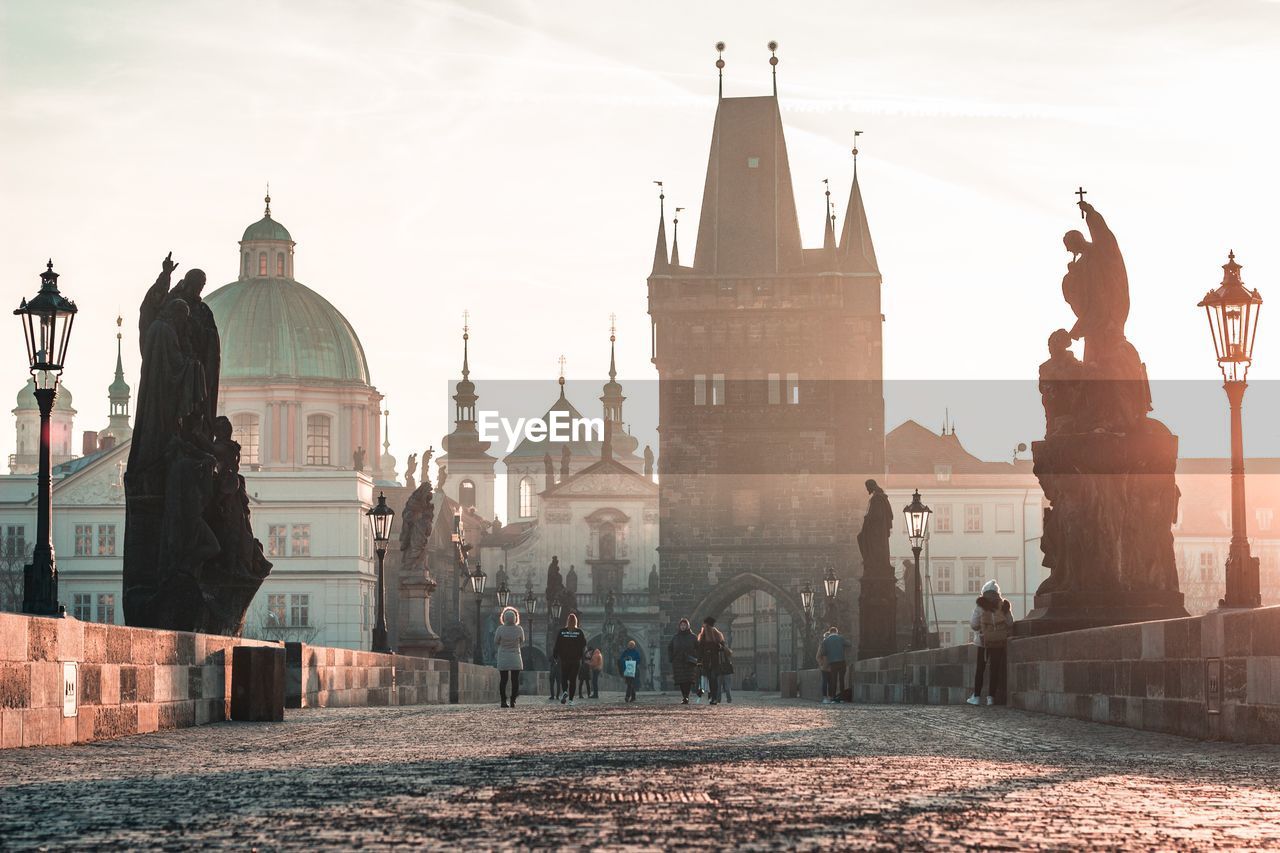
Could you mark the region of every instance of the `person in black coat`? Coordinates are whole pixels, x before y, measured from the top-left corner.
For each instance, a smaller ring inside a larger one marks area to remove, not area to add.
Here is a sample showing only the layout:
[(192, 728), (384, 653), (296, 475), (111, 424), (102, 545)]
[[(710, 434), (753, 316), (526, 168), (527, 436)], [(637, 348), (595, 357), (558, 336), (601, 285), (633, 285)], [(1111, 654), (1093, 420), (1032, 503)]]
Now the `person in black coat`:
[(577, 678), (586, 648), (586, 635), (578, 626), (578, 614), (570, 612), (566, 620), (566, 626), (559, 631), (553, 649), (553, 658), (557, 663), (560, 670), (562, 687), (561, 704), (572, 704), (576, 693)]
[(705, 620), (697, 639), (698, 656), (708, 683), (710, 705), (720, 704), (720, 689), (719, 680), (722, 667), (722, 660), (727, 648), (725, 637), (715, 626), (716, 618), (708, 616)]
[(692, 632), (689, 619), (680, 619), (678, 626), (678, 630), (670, 642), (668, 649), (668, 659), (671, 661), (674, 681), (681, 691), (683, 704), (688, 704), (691, 689), (696, 677), (695, 669), (698, 663), (698, 651), (696, 637)]

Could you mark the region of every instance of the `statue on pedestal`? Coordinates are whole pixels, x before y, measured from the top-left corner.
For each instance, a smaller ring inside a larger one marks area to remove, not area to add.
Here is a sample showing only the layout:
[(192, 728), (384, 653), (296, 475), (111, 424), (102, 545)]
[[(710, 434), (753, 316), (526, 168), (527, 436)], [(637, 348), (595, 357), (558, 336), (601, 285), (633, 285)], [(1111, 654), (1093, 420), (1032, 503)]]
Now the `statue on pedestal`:
[(126, 625), (237, 636), (243, 631), (245, 612), (271, 567), (252, 534), (247, 497), (239, 470), (240, 445), (233, 440), (230, 420), (216, 416), (217, 382), (220, 369), (220, 338), (211, 311), (201, 298), (206, 275), (195, 268), (171, 289), (172, 272), (178, 267), (171, 254), (163, 260), (161, 273), (139, 306), (142, 360), (134, 431), (124, 483), (126, 502), (123, 579)]
[(405, 487), (410, 490), (417, 489), (417, 484), (415, 475), (417, 470), (418, 462), (418, 453), (411, 453), (408, 457), (406, 465), (405, 478)]
[(435, 514), (432, 485), (425, 481), (411, 493), (403, 508), (400, 532), (399, 615), (397, 651), (406, 655), (428, 657), (441, 649), (443, 643), (430, 624), (430, 601), (437, 584), (430, 571), (428, 555)]
[(899, 650), (896, 635), (896, 613), (897, 601), (894, 570), (890, 555), (889, 539), (892, 531), (893, 513), (886, 494), (876, 481), (868, 479), (864, 484), (869, 496), (867, 511), (856, 540), (863, 563), (859, 601), (859, 659), (885, 656)]
[[(1130, 307), (1127, 275), (1116, 237), (1081, 190), (1078, 204), (1093, 241), (1073, 229), (1062, 239), (1071, 256), (1061, 289), (1077, 320), (1069, 332), (1060, 328), (1049, 337), (1049, 359), (1040, 366), (1040, 389), (1046, 417), (1046, 439), (1033, 443), (1034, 470), (1050, 505), (1044, 512), (1043, 563), (1052, 572), (1036, 592), (1035, 607), (1018, 629), (1032, 634), (1185, 615), (1176, 572), (1171, 525), (1176, 517), (1179, 495), (1174, 476), (1178, 441), (1163, 423), (1149, 417), (1151, 398), (1146, 368), (1124, 331)], [(1083, 361), (1070, 352), (1071, 340), (1084, 339)]]

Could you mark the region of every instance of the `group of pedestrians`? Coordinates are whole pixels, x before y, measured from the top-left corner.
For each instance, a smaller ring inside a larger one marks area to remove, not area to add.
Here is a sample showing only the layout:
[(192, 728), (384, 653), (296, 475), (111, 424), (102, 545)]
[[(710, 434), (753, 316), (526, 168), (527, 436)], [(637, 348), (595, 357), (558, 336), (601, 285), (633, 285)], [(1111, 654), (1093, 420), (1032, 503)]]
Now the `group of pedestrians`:
[(688, 618), (682, 618), (678, 624), (678, 630), (668, 645), (668, 657), (671, 662), (674, 681), (680, 690), (683, 704), (690, 704), (691, 695), (696, 703), (700, 703), (705, 691), (709, 705), (718, 705), (723, 697), (726, 702), (732, 702), (731, 682), (733, 673), (732, 652), (722, 632), (717, 627), (715, 617), (706, 617), (699, 633), (695, 637)]
[(831, 626), (823, 635), (816, 654), (817, 663), (821, 672), (822, 688), (822, 703), (827, 704), (844, 702), (845, 684), (847, 669), (847, 654), (852, 644), (840, 634), (837, 626)]

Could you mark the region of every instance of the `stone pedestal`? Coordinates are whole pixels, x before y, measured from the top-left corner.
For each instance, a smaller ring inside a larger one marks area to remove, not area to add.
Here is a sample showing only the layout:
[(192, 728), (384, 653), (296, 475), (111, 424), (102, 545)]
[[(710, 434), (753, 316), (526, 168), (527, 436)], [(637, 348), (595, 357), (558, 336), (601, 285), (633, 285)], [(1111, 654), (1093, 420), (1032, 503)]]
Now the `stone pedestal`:
[(1051, 505), (1044, 512), (1043, 562), (1052, 572), (1036, 593), (1034, 610), (1018, 625), (1018, 634), (1038, 634), (1187, 616), (1178, 587), (1172, 532), (1179, 495), (1174, 476), (1178, 440), (1158, 421), (1143, 418), (1128, 433), (1094, 432), (1051, 436), (1033, 444), (1034, 470)]
[(895, 579), (890, 568), (888, 575), (862, 576), (859, 600), (859, 626), (857, 658), (861, 660), (889, 655), (898, 651), (897, 594)]
[(399, 583), (397, 636), (396, 653), (417, 657), (431, 657), (443, 648), (444, 643), (432, 628), (430, 621), (431, 596), (438, 584), (426, 574), (410, 578), (407, 572), (402, 572)]
[(285, 650), (279, 647), (267, 646), (263, 647), (237, 647), (232, 650), (231, 720), (239, 721), (283, 721), (285, 694)]

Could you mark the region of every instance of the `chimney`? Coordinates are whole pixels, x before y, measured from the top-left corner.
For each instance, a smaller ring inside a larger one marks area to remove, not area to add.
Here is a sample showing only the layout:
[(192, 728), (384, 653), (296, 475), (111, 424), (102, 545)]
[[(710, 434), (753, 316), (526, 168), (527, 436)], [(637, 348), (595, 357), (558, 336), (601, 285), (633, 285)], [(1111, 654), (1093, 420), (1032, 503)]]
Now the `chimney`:
[(87, 456), (94, 453), (98, 450), (98, 439), (96, 431), (84, 431), (82, 438), (82, 456)]
[(115, 446), (117, 442), (116, 436), (107, 434), (101, 437), (99, 444), (99, 448), (102, 450), (108, 450)]

